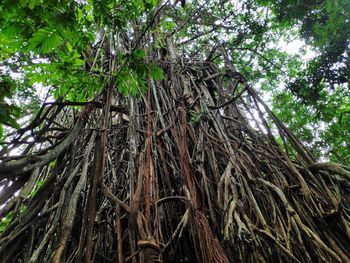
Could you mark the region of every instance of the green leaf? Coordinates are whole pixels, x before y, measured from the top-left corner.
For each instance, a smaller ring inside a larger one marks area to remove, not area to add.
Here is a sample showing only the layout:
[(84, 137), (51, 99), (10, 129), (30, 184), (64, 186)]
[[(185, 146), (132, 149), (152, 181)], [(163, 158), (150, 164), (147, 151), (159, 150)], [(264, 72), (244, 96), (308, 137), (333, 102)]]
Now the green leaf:
[(150, 73), (151, 77), (155, 80), (163, 80), (164, 78), (164, 74), (163, 70), (154, 64), (151, 64), (150, 67)]
[(145, 2), (154, 6), (156, 6), (158, 2), (158, 0), (145, 0)]
[(73, 49), (72, 45), (68, 42), (67, 41), (66, 46), (69, 52), (72, 52), (73, 50)]
[(28, 5), (29, 9), (34, 9), (36, 5), (37, 5), (42, 2), (40, 1), (42, 0), (29, 0)]
[(76, 12), (76, 17), (78, 21), (81, 21), (82, 20), (84, 15), (83, 16), (83, 12), (82, 9), (78, 8)]
[(42, 28), (33, 34), (32, 38), (29, 39), (29, 47), (27, 47), (31, 50), (38, 51), (44, 53), (44, 54), (49, 52), (56, 48), (62, 43), (62, 39), (59, 33), (55, 30), (48, 28)]
[(13, 105), (10, 105), (6, 103), (0, 102), (0, 123), (4, 124), (11, 127), (18, 129), (20, 128), (19, 125), (16, 120), (20, 115), (20, 108), (17, 107)]
[(0, 220), (0, 233), (2, 233), (4, 231), (11, 221), (13, 216), (13, 211), (10, 211), (7, 215)]
[(146, 56), (146, 54), (144, 50), (143, 49), (139, 49), (134, 52), (134, 56), (139, 59), (144, 59)]
[[(47, 181), (44, 177), (44, 179), (41, 179), (36, 182), (34, 187), (30, 194), (29, 193), (29, 197), (33, 197), (37, 194), (40, 189), (45, 183)], [(49, 167), (53, 167), (55, 166), (51, 164), (53, 163), (52, 161), (49, 165), (51, 166)]]
[(0, 123), (0, 142), (3, 142), (3, 138), (4, 132), (2, 125)]
[(123, 94), (123, 96), (126, 96), (130, 94), (131, 96), (135, 96), (137, 95), (144, 90), (145, 83), (143, 82), (141, 78), (137, 76), (138, 75), (129, 68), (124, 70), (118, 75), (117, 80), (117, 88), (119, 92)]

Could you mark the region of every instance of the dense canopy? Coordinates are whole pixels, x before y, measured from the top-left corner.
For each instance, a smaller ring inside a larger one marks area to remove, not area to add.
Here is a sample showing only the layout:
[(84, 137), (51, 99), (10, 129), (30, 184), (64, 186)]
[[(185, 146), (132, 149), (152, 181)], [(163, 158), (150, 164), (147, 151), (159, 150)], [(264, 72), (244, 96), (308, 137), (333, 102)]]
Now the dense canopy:
[(301, 262), (350, 262), (350, 224), (350, 92), (349, 88), (350, 2), (333, 0), (303, 1), (295, 0), (191, 1), (123, 0), (49, 1), (33, 0), (5, 1), (0, 6), (0, 262)]

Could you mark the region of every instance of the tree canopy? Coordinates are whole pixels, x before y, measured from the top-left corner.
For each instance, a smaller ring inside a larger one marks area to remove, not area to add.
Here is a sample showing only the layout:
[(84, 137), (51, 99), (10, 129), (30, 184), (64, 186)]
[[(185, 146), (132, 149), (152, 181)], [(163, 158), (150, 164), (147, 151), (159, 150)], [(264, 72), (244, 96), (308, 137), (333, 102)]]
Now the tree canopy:
[[(3, 0), (0, 7), (0, 260), (7, 262), (179, 262), (277, 262), (284, 261), (307, 262), (349, 262), (350, 256), (347, 246), (350, 241), (350, 167), (350, 93), (349, 89), (350, 5), (349, 1), (327, 0), (308, 1), (292, 0), (193, 1), (121, 0), (83, 0), (79, 1)], [(299, 43), (300, 47), (291, 53), (292, 43)]]
[[(184, 51), (190, 55), (204, 56), (223, 45), (229, 49), (229, 54), (235, 67), (253, 83), (257, 83), (262, 91), (270, 91), (278, 116), (289, 125), (305, 141), (312, 147), (315, 154), (339, 162), (349, 162), (349, 146), (346, 142), (349, 135), (349, 55), (349, 2), (327, 0), (321, 1), (246, 1), (232, 3), (228, 1), (211, 1), (207, 3), (199, 1), (192, 1), (181, 7), (179, 3), (172, 7), (169, 0), (161, 11), (161, 15), (154, 17), (153, 10), (157, 5), (157, 1), (66, 1), (59, 4), (53, 1), (5, 1), (1, 6), (0, 56), (1, 60), (1, 110), (0, 121), (5, 125), (18, 128), (17, 120), (39, 109), (37, 90), (39, 86), (50, 87), (50, 94), (56, 98), (61, 97), (82, 101), (89, 99), (102, 86), (97, 73), (99, 64), (92, 57), (97, 49), (107, 57), (107, 47), (99, 47), (102, 38), (107, 36), (103, 32), (103, 28), (118, 29), (121, 38), (130, 38), (130, 31), (138, 27), (137, 23), (145, 23), (139, 27), (139, 39), (128, 39), (128, 54), (118, 54), (118, 63), (125, 63), (126, 67), (119, 76), (121, 82), (129, 77), (129, 68), (142, 79), (145, 71), (150, 70), (161, 78), (156, 67), (151, 65), (146, 69), (137, 61), (143, 59), (140, 43), (143, 31), (157, 32), (157, 40), (153, 48), (161, 48), (166, 38), (170, 36), (178, 39)], [(291, 55), (281, 49), (280, 40), (285, 39), (282, 45), (301, 37), (309, 47), (315, 50), (316, 56), (305, 62), (300, 54)], [(117, 85), (124, 95), (130, 92), (136, 94), (135, 88)], [(86, 71), (92, 65), (94, 70)], [(221, 63), (218, 57), (215, 63)], [(0, 134), (4, 134), (2, 126)], [(318, 153), (317, 148), (323, 151)]]

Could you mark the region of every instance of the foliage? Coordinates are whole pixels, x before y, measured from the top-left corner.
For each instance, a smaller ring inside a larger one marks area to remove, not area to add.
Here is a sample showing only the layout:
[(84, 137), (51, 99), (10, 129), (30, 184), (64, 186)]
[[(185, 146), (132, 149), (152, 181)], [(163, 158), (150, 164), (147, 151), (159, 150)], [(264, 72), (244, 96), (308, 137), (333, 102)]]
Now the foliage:
[[(146, 11), (150, 10), (157, 4), (157, 0), (147, 1), (89, 1), (81, 3), (77, 1), (64, 1), (59, 5), (54, 1), (4, 1), (0, 6), (1, 16), (0, 21), (2, 25), (0, 32), (0, 60), (2, 60), (2, 67), (7, 69), (7, 73), (1, 77), (1, 86), (0, 100), (2, 107), (0, 118), (0, 123), (7, 124), (14, 128), (19, 128), (17, 120), (28, 113), (19, 110), (21, 106), (18, 99), (13, 100), (19, 92), (15, 86), (20, 82), (14, 80), (14, 74), (21, 75), (23, 90), (31, 90), (31, 99), (26, 106), (34, 110), (38, 110), (38, 98), (44, 94), (38, 94), (35, 87), (42, 86), (49, 87), (52, 97), (76, 101), (86, 101), (93, 98), (105, 84), (99, 74), (109, 74), (109, 72), (100, 72), (98, 62), (94, 68), (90, 68), (95, 59), (97, 50), (105, 56), (110, 56), (108, 47), (99, 46), (103, 34), (113, 28), (117, 27), (121, 30), (129, 25), (129, 21), (140, 17)], [(148, 71), (154, 79), (159, 80), (163, 78), (162, 70), (151, 63), (147, 68), (144, 60), (145, 54), (140, 50), (130, 53), (128, 58), (121, 58), (121, 63), (126, 62), (118, 77), (120, 84), (117, 88), (125, 95), (130, 92), (133, 96), (145, 90), (145, 77)], [(16, 103), (10, 104), (4, 101), (5, 96)], [(2, 126), (0, 126), (0, 139), (3, 132)], [(101, 24), (110, 29), (100, 28)], [(95, 41), (94, 46), (89, 45)]]
[(343, 139), (350, 136), (350, 121), (349, 100), (350, 96), (342, 96), (343, 90), (337, 88), (330, 94), (322, 93), (323, 97), (318, 106), (320, 110), (316, 110), (311, 106), (303, 104), (301, 100), (295, 96), (285, 91), (281, 92), (274, 97), (274, 111), (281, 120), (289, 124), (290, 128), (295, 132), (298, 137), (308, 144), (309, 147), (313, 150), (315, 155), (321, 158), (327, 157), (334, 161), (341, 162), (345, 164), (350, 163), (350, 146), (347, 139)]
[(302, 1), (296, 0), (268, 1), (260, 1), (261, 3), (269, 6), (274, 13), (278, 25), (283, 28), (295, 27), (299, 29), (301, 37), (305, 39), (306, 43), (310, 45), (317, 51), (317, 55), (311, 61), (307, 63), (305, 70), (289, 84), (289, 89), (304, 100), (310, 103), (315, 103), (323, 98), (319, 97), (324, 89), (328, 90), (332, 89), (336, 86), (349, 82), (350, 71), (349, 70), (349, 60), (348, 56), (349, 52), (350, 30), (350, 1), (344, 1), (323, 0), (317, 1)]
[(0, 83), (0, 103), (1, 107), (0, 114), (0, 123), (2, 123), (15, 128), (19, 128), (19, 126), (17, 122), (17, 118), (19, 117), (20, 111), (19, 107), (7, 102), (13, 93), (15, 89), (15, 88), (11, 86), (15, 84), (11, 80), (5, 76), (1, 76)]
[(35, 183), (35, 185), (32, 190), (30, 194), (29, 193), (29, 197), (33, 197), (37, 194), (41, 187), (45, 184), (46, 180), (47, 179), (43, 179), (39, 180), (39, 181)]
[[(328, 0), (307, 1), (295, 0), (188, 1), (126, 0), (24, 0), (14, 1), (6, 0), (0, 3), (0, 71), (0, 219), (0, 260), (27, 262), (105, 262), (109, 261), (176, 262), (180, 261), (203, 262), (273, 262), (349, 261), (350, 255), (346, 248), (349, 243), (349, 209), (350, 147), (348, 143), (350, 122), (349, 75), (349, 4)], [(306, 44), (300, 52), (290, 53), (281, 45), (303, 37)], [(311, 47), (317, 55), (309, 61), (304, 61), (303, 52)], [(261, 97), (267, 100), (274, 108), (272, 113)]]
[[(185, 5), (164, 11), (167, 15), (162, 15), (158, 24), (149, 30), (157, 34), (155, 47), (164, 47), (169, 36), (173, 35), (182, 40), (186, 53), (205, 57), (210, 53), (209, 46), (226, 46), (235, 68), (254, 84), (260, 86), (262, 91), (274, 94), (275, 102), (279, 92), (275, 89), (283, 83), (305, 106), (294, 108), (300, 118), (290, 119), (285, 106), (292, 104), (287, 101), (275, 105), (282, 119), (297, 130), (307, 130), (305, 118), (312, 127), (320, 127), (320, 123), (325, 123), (323, 137), (310, 133), (302, 139), (314, 141), (310, 145), (320, 145), (319, 138), (328, 139), (321, 144), (330, 151), (323, 151), (324, 156), (331, 156), (326, 152), (334, 152), (340, 156), (349, 156), (345, 146), (339, 147), (345, 139), (344, 135), (348, 133), (347, 112), (342, 98), (349, 96), (348, 84), (349, 76), (349, 2), (325, 0), (307, 2), (296, 0), (287, 0), (281, 1), (265, 0), (255, 1), (247, 0), (236, 4), (226, 1), (222, 5), (216, 1), (208, 2), (194, 1)], [(118, 29), (122, 37), (128, 37), (128, 30), (133, 27), (133, 23), (152, 22), (152, 9), (157, 5), (157, 1), (88, 1), (84, 2), (76, 1), (63, 1), (60, 6), (54, 1), (5, 1), (0, 7), (3, 15), (0, 19), (3, 26), (0, 30), (0, 57), (2, 61), (2, 67), (7, 69), (2, 81), (7, 87), (1, 91), (2, 110), (0, 122), (18, 129), (18, 119), (26, 115), (29, 109), (38, 110), (39, 95), (36, 90), (38, 85), (49, 87), (51, 96), (72, 101), (86, 101), (92, 99), (106, 84), (100, 74), (108, 75), (112, 72), (101, 72), (102, 66), (95, 58), (99, 55), (111, 57), (111, 46), (100, 46), (103, 38), (109, 39), (114, 29)], [(144, 50), (133, 45), (139, 44), (141, 39), (129, 40), (129, 51), (118, 54), (118, 58), (114, 63), (124, 66), (114, 73), (117, 79), (117, 89), (124, 95), (130, 94), (134, 96), (146, 90), (148, 74), (155, 80), (161, 80), (165, 77), (161, 69), (153, 63), (146, 61), (146, 54)], [(303, 37), (307, 43), (316, 49), (318, 55), (309, 62), (304, 62), (299, 55), (291, 55), (276, 48), (282, 37), (288, 41), (299, 36)], [(30, 91), (31, 100), (26, 100), (26, 106), (20, 105), (20, 92), (15, 86), (21, 86), (23, 91)], [(214, 55), (213, 62), (222, 67), (222, 59)], [(144, 23), (139, 32), (140, 39), (148, 24)], [(332, 100), (339, 103), (331, 103), (328, 93), (332, 93)], [(14, 74), (21, 76), (19, 80), (14, 78)], [(340, 141), (336, 146), (329, 142)], [(343, 118), (341, 122), (329, 121)], [(0, 139), (3, 131), (0, 127)], [(203, 49), (207, 52), (197, 52)]]
[(300, 35), (305, 41), (310, 46), (315, 50), (316, 54), (310, 61), (303, 62), (301, 67), (295, 67), (297, 74), (290, 74), (286, 81), (286, 88), (294, 95), (288, 94), (288, 91), (283, 91), (284, 95), (277, 92), (274, 97), (275, 105), (275, 111), (279, 113), (278, 116), (291, 126), (296, 131), (304, 130), (299, 134), (303, 140), (309, 141), (311, 147), (315, 151), (317, 147), (311, 146), (319, 146), (323, 149), (319, 156), (326, 156), (333, 160), (349, 163), (350, 158), (349, 147), (346, 142), (349, 131), (349, 113), (346, 109), (350, 94), (349, 86), (350, 72), (349, 50), (350, 44), (350, 2), (329, 0), (311, 1), (288, 0), (278, 1), (263, 0), (258, 2), (270, 7), (273, 12), (275, 24), (280, 28), (285, 29), (294, 28), (298, 30)]
[(2, 233), (4, 231), (11, 221), (13, 217), (13, 211), (12, 211), (10, 212), (9, 212), (6, 216), (1, 219), (0, 224), (0, 233)]

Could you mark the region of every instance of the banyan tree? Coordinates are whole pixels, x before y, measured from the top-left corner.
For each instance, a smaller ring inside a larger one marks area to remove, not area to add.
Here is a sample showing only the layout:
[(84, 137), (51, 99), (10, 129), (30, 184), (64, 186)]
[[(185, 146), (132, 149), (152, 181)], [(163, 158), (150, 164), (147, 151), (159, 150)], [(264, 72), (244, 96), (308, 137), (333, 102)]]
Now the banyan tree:
[(260, 93), (237, 68), (223, 41), (219, 41), (209, 49), (191, 53), (181, 48), (180, 42), (192, 42), (191, 38), (162, 37), (161, 45), (154, 45), (161, 37), (155, 29), (162, 15), (171, 12), (170, 4), (166, 3), (157, 7), (144, 21), (145, 26), (132, 22), (127, 29), (100, 27), (95, 40), (80, 56), (84, 63), (79, 68), (102, 83), (89, 99), (78, 100), (52, 95), (52, 87), (40, 109), (27, 125), (7, 135), (1, 150), (0, 175), (0, 216), (7, 225), (1, 232), (0, 253), (1, 262), (249, 262), (350, 262), (350, 168), (344, 165), (318, 161), (288, 127), (279, 120), (260, 97)]

